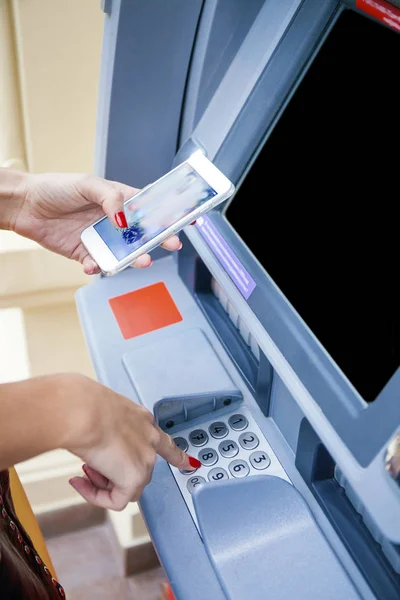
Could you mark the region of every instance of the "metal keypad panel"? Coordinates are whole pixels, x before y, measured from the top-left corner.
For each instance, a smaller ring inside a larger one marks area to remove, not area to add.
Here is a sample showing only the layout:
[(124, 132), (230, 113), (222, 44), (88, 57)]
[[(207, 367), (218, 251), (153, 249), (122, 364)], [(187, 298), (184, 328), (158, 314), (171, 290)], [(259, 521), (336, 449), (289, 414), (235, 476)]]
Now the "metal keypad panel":
[(228, 479), (237, 479), (255, 475), (268, 474), (281, 477), (289, 481), (287, 476), (250, 412), (246, 407), (242, 405), (240, 409), (213, 420), (208, 421), (203, 424), (180, 431), (173, 436), (175, 443), (180, 449), (197, 458), (203, 465), (194, 472), (181, 471), (170, 465), (170, 467), (195, 523), (198, 527), (192, 499), (193, 492), (199, 485), (205, 485), (209, 482), (216, 483)]

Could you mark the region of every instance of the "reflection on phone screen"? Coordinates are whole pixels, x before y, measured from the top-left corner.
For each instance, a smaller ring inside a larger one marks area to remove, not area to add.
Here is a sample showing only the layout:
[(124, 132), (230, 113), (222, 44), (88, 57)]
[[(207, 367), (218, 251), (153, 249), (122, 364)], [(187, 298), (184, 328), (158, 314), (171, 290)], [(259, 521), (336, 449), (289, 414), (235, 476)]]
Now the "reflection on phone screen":
[(155, 185), (147, 189), (138, 196), (135, 196), (125, 204), (125, 213), (129, 227), (122, 230), (114, 227), (108, 218), (103, 219), (93, 226), (117, 259), (121, 260), (198, 207), (216, 195), (216, 191), (195, 171), (188, 164), (182, 164)]

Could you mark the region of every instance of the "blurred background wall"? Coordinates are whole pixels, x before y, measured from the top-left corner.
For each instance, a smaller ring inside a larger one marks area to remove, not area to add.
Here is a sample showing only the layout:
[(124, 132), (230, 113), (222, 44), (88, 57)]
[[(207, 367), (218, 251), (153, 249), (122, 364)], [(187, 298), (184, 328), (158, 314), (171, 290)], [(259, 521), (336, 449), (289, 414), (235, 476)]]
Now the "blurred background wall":
[[(101, 10), (99, 0), (0, 0), (0, 166), (34, 172), (91, 172), (93, 168), (97, 99), (104, 14)], [(89, 282), (89, 278), (83, 274), (80, 265), (58, 256), (10, 232), (0, 232), (0, 383), (59, 371), (77, 371), (94, 376), (76, 313), (74, 295), (77, 288)], [(80, 499), (68, 484), (69, 477), (80, 470), (80, 463), (66, 452), (57, 451), (16, 466), (34, 509), (38, 513), (68, 502), (79, 503)]]

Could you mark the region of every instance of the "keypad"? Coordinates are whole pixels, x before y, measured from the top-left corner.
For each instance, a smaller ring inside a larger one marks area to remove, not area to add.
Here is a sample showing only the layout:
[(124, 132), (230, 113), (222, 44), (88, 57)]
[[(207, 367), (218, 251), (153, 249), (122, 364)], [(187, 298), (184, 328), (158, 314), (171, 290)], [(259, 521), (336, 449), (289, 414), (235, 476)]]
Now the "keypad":
[[(250, 464), (257, 472), (267, 469), (271, 461), (267, 453), (259, 450), (250, 454), (250, 451), (255, 450), (260, 444), (259, 438), (254, 432), (249, 430), (249, 419), (242, 413), (235, 413), (228, 418), (228, 423), (221, 421), (212, 422), (208, 427), (209, 436), (205, 429), (194, 429), (188, 432), (188, 439), (182, 435), (173, 438), (176, 444), (182, 451), (187, 451), (190, 443), (194, 448), (202, 448), (197, 453), (197, 457), (204, 467), (213, 467), (218, 461), (220, 456), (225, 459), (232, 459), (238, 456), (240, 450), (245, 451), (243, 457), (227, 462), (228, 471), (221, 466), (210, 470), (207, 475), (208, 481), (218, 481), (229, 478), (229, 472), (231, 477), (238, 478), (246, 477), (250, 472)], [(206, 482), (204, 478), (196, 475), (189, 479), (187, 487), (191, 494), (197, 485)], [(219, 444), (217, 448), (203, 447), (212, 439), (218, 440), (224, 438)], [(225, 439), (228, 433), (239, 433), (236, 441), (230, 438)], [(193, 475), (193, 471), (180, 470), (180, 474), (188, 476)]]
[(269, 474), (276, 475), (288, 479), (285, 473), (247, 407), (243, 406), (239, 411), (221, 416), (217, 419), (202, 423), (200, 427), (182, 429), (174, 438), (176, 444), (180, 449), (197, 458), (201, 463), (201, 467), (195, 471), (179, 470), (170, 465), (172, 470), (197, 527), (197, 522), (192, 500), (193, 493), (202, 485), (217, 484), (228, 479), (241, 479), (249, 476)]
[[(227, 469), (221, 466), (209, 470), (207, 476), (208, 481), (221, 481), (230, 477), (240, 478), (249, 475), (251, 466), (257, 471), (263, 471), (269, 467), (271, 460), (267, 453), (261, 450), (249, 453), (260, 445), (259, 437), (254, 432), (249, 430), (249, 420), (243, 413), (235, 413), (228, 418), (228, 424), (224, 421), (214, 421), (208, 427), (209, 437), (205, 429), (194, 429), (188, 432), (187, 440), (182, 434), (174, 438), (175, 444), (185, 452), (189, 449), (189, 443), (196, 448), (202, 447), (196, 454), (203, 467), (213, 467), (218, 461), (220, 457), (229, 461), (226, 465)], [(190, 477), (194, 472), (181, 469), (180, 473), (189, 477), (187, 487), (191, 494), (200, 483), (205, 483), (204, 477), (197, 475)], [(217, 448), (203, 447), (212, 439), (218, 440), (223, 438)], [(234, 433), (238, 436), (236, 441), (230, 437), (226, 439), (229, 433)], [(243, 452), (243, 458), (236, 458), (236, 460), (229, 460), (238, 456), (239, 452)]]

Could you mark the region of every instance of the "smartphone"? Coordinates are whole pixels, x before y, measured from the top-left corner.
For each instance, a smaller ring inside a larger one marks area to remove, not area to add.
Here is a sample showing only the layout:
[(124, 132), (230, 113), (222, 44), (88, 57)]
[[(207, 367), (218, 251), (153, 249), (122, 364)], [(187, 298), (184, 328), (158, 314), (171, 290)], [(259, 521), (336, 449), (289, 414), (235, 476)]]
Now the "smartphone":
[(128, 225), (127, 229), (117, 229), (108, 218), (104, 217), (81, 232), (82, 243), (105, 275), (114, 275), (128, 266), (139, 256), (152, 250), (173, 234), (178, 232), (211, 209), (230, 197), (235, 191), (234, 184), (199, 150), (182, 163), (153, 183), (148, 185), (124, 203), (124, 211)]

